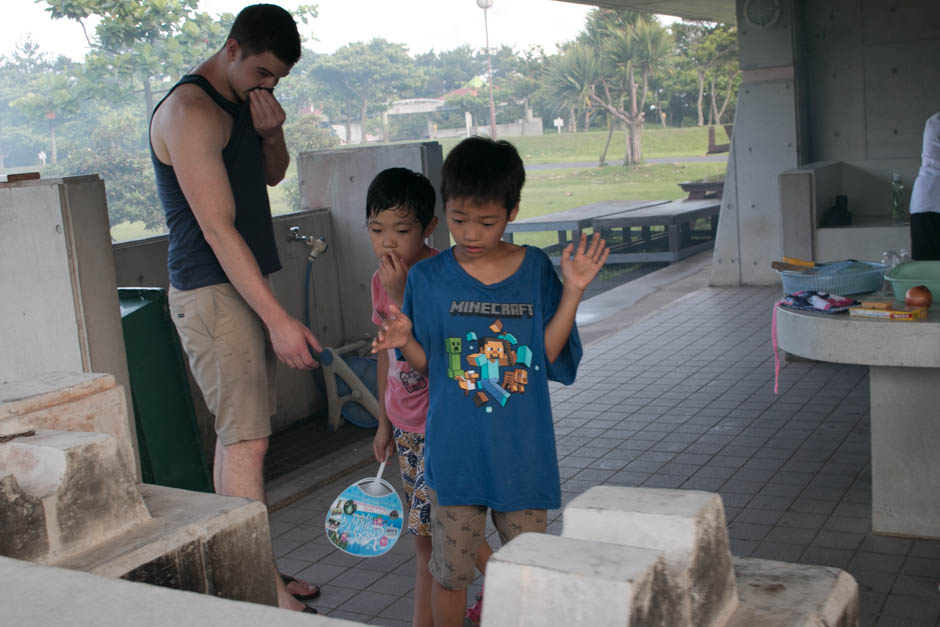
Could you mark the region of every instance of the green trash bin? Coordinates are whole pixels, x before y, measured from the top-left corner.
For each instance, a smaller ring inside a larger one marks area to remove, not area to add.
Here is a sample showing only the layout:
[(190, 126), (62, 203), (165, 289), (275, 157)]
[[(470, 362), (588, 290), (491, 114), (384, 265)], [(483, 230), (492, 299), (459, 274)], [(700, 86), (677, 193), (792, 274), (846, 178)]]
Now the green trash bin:
[(176, 330), (170, 318), (166, 290), (159, 288), (118, 288), (122, 321), (143, 479), (145, 483), (204, 492), (213, 491), (190, 392), (185, 365)]

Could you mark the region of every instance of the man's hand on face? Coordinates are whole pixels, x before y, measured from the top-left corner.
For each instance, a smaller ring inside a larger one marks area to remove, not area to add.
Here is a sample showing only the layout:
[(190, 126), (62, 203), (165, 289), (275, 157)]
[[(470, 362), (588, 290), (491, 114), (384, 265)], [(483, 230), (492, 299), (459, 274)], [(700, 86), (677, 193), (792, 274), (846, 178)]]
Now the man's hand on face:
[(249, 91), (249, 103), (254, 129), (264, 139), (275, 136), (280, 132), (281, 127), (286, 119), (286, 114), (272, 92), (264, 88), (259, 88)]

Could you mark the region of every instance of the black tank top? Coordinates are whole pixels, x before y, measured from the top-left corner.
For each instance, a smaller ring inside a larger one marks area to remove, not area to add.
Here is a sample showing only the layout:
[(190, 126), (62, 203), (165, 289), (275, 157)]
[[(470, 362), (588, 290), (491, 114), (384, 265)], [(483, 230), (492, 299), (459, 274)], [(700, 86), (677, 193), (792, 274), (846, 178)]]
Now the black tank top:
[[(247, 243), (264, 276), (281, 268), (274, 237), (270, 207), (264, 175), (261, 140), (253, 126), (248, 101), (237, 104), (226, 99), (214, 89), (207, 79), (198, 75), (185, 75), (155, 107), (154, 112), (179, 85), (192, 83), (203, 89), (221, 109), (233, 117), (234, 123), (229, 141), (221, 153), (235, 201), (235, 227)], [(205, 238), (180, 187), (174, 168), (159, 161), (150, 143), (150, 151), (155, 173), (157, 190), (166, 218), (169, 234), (168, 268), (171, 286), (181, 290), (188, 290), (229, 281)]]

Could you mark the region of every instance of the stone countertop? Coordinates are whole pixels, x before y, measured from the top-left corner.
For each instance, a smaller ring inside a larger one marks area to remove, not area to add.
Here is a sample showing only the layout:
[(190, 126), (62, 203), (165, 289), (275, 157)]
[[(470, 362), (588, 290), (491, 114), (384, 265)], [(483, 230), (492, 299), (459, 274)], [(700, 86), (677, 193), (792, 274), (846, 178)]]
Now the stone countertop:
[(931, 307), (926, 318), (910, 321), (852, 317), (848, 313), (828, 314), (778, 307), (776, 332), (780, 349), (805, 358), (828, 362), (876, 366), (940, 368), (940, 307)]

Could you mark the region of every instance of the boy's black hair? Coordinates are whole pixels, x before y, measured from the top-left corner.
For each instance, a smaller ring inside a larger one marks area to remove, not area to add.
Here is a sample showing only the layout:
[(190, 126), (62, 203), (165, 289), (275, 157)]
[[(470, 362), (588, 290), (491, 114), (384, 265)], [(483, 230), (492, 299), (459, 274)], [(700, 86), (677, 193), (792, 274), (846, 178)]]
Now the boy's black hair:
[(403, 208), (412, 211), (423, 229), (427, 228), (434, 216), (436, 196), (434, 189), (429, 180), (423, 175), (405, 168), (397, 167), (384, 170), (377, 175), (369, 185), (366, 202), (366, 220), (381, 212), (392, 209)]
[(443, 164), (441, 174), (441, 195), (445, 206), (449, 199), (467, 198), (478, 204), (493, 202), (500, 203), (509, 212), (518, 206), (525, 179), (525, 172), (522, 160), (514, 146), (505, 140), (497, 141), (483, 137), (471, 137), (462, 141), (450, 151)]
[(255, 55), (270, 51), (281, 61), (292, 66), (298, 61), (301, 55), (301, 41), (296, 24), (289, 12), (279, 6), (271, 4), (256, 4), (245, 7), (237, 15), (227, 39), (233, 39), (238, 42), (243, 56)]

